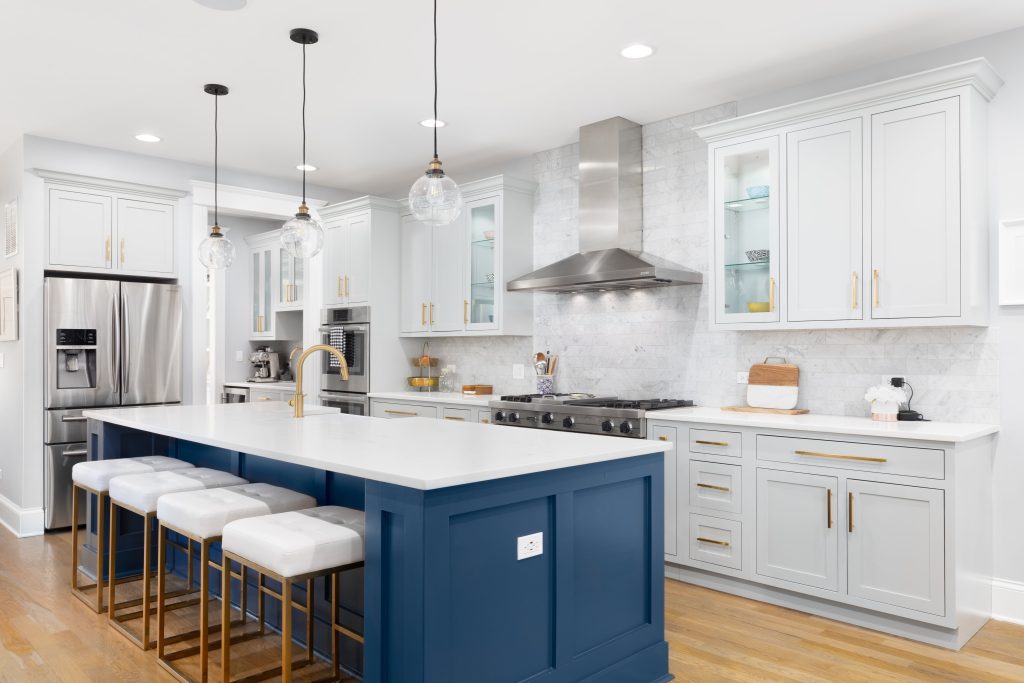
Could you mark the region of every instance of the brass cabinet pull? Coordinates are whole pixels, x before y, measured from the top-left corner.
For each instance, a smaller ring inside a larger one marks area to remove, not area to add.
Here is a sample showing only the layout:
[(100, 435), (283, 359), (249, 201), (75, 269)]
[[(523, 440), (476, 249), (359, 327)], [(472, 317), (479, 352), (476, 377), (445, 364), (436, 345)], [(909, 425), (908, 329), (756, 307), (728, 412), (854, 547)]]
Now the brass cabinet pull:
[(699, 542), (708, 543), (725, 547), (730, 547), (730, 542), (726, 541), (717, 540), (703, 537), (698, 537), (695, 539)]
[(695, 484), (697, 487), (702, 488), (710, 489), (725, 492), (729, 492), (731, 488), (722, 486), (699, 482)]
[(482, 424), (490, 424), (490, 420), (485, 418), (486, 419), (481, 419), (480, 422)]
[(465, 421), (465, 418), (457, 416), (445, 416), (444, 418), (445, 420), (458, 421)]
[(384, 412), (391, 415), (410, 416), (416, 416), (419, 414), (415, 412), (396, 410), (386, 409)]
[(657, 438), (661, 441), (669, 441), (669, 440), (668, 436), (664, 435), (662, 435)]
[(874, 308), (879, 306), (879, 271), (875, 268), (872, 273), (872, 281), (873, 303)]
[(856, 456), (836, 454), (809, 451), (797, 450), (793, 452), (797, 455), (812, 457), (819, 457), (850, 460), (868, 462), (883, 463), (887, 462), (887, 458), (881, 458), (861, 456)]
[(268, 401), (272, 400), (271, 397), (257, 397), (257, 399), (255, 400), (262, 401)]
[(105, 259), (108, 264), (111, 260), (111, 238), (108, 236), (105, 241)]
[(345, 274), (344, 281), (344, 293), (347, 298), (349, 295), (349, 276)]
[(125, 239), (121, 237), (120, 244), (120, 262), (122, 266), (125, 262)]
[(853, 515), (854, 511), (854, 497), (851, 491), (848, 495), (848, 531), (853, 533), (854, 529)]
[(339, 274), (337, 277), (337, 297), (340, 298), (343, 296), (342, 291), (342, 278)]
[(696, 444), (717, 446), (724, 447), (728, 447), (730, 443), (726, 442), (713, 441), (705, 440), (695, 440)]
[(464, 300), (464, 324), (468, 324), (468, 300)]
[(858, 306), (858, 281), (859, 279), (857, 271), (852, 273), (851, 296), (851, 306), (852, 310), (857, 310)]
[(831, 529), (833, 525), (832, 508), (832, 492), (830, 488), (827, 491), (827, 528)]
[(434, 309), (435, 307), (433, 303), (431, 302), (429, 306), (430, 310), (430, 324), (433, 325), (434, 323)]
[(426, 326), (427, 323), (426, 318), (426, 312), (427, 304), (422, 302), (421, 307), (421, 326)]
[(775, 308), (775, 293), (776, 283), (774, 277), (770, 277), (769, 307), (769, 311), (774, 312)]

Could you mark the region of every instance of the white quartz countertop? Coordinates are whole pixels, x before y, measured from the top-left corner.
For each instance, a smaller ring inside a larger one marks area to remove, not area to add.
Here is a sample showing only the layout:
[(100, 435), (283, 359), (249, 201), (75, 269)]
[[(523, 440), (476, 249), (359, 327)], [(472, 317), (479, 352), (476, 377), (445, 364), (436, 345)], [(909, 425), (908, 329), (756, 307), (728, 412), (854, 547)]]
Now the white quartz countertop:
[(372, 399), (420, 402), (453, 404), (480, 407), (486, 407), (490, 401), (497, 399), (495, 395), (468, 396), (458, 392), (424, 392), (403, 391), (399, 392), (371, 392), (367, 395)]
[(878, 422), (865, 417), (854, 417), (810, 414), (798, 415), (784, 415), (731, 412), (712, 407), (692, 407), (648, 412), (647, 418), (654, 421), (677, 422), (814, 432), (941, 442), (965, 442), (999, 432), (998, 425), (940, 422)]
[(631, 457), (665, 451), (673, 446), (667, 442), (565, 433), (420, 418), (393, 420), (341, 414), (335, 410), (308, 406), (305, 419), (294, 419), (285, 403), (139, 407), (83, 411), (85, 417), (176, 438), (339, 473), (424, 490), (430, 490)]

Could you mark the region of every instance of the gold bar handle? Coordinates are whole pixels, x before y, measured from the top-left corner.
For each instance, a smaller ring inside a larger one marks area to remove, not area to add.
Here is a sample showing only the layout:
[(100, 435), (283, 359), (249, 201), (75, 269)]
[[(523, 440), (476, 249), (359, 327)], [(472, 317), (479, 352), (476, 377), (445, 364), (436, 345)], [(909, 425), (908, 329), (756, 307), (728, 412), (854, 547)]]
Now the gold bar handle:
[(433, 325), (434, 323), (434, 309), (435, 307), (433, 303), (431, 302), (429, 306), (430, 310), (430, 324)]
[(665, 441), (665, 442), (669, 441), (669, 440), (668, 436), (664, 435), (662, 435), (657, 438), (661, 441)]
[(697, 537), (696, 540), (700, 542), (712, 544), (724, 547), (729, 547), (730, 545), (729, 541), (724, 541), (702, 537)]
[(858, 284), (859, 278), (857, 272), (852, 272), (851, 297), (851, 306), (852, 310), (858, 310)]
[(848, 495), (848, 531), (853, 533), (854, 529), (853, 515), (854, 511), (854, 497), (851, 491)]
[(344, 292), (346, 297), (348, 297), (350, 292), (349, 284), (350, 280), (348, 275), (345, 275), (344, 280)]
[(111, 260), (111, 238), (108, 236), (105, 241), (105, 259), (108, 264)]
[(340, 298), (343, 296), (342, 291), (342, 279), (341, 275), (337, 275), (337, 297)]
[(260, 401), (269, 401), (273, 400), (269, 397), (263, 396), (265, 397), (259, 397), (255, 400)]
[(728, 442), (724, 442), (705, 440), (699, 440), (695, 440), (695, 444), (718, 446), (723, 447), (727, 447), (730, 445)]
[(458, 421), (465, 421), (465, 418), (457, 416), (445, 416), (444, 418), (445, 420)]
[(427, 304), (422, 302), (421, 307), (421, 326), (426, 326), (427, 323), (426, 318), (426, 314)]
[(722, 486), (699, 482), (695, 485), (700, 488), (710, 489), (725, 492), (729, 492), (731, 488)]
[(861, 456), (844, 455), (800, 450), (796, 450), (794, 453), (801, 456), (830, 458), (879, 463), (883, 463), (887, 462), (887, 458), (881, 458)]
[(122, 266), (125, 261), (125, 239), (121, 237), (120, 244), (120, 262)]
[(879, 272), (876, 268), (872, 272), (872, 286), (873, 306), (878, 308), (879, 304)]
[(468, 300), (464, 300), (464, 324), (468, 324)]
[(775, 295), (776, 283), (774, 277), (770, 277), (769, 307), (769, 311), (774, 312), (775, 308)]
[(395, 410), (386, 409), (384, 412), (391, 415), (408, 416), (416, 416), (419, 414), (415, 412)]
[(832, 491), (829, 487), (827, 490), (827, 528), (831, 529), (833, 525), (832, 506)]

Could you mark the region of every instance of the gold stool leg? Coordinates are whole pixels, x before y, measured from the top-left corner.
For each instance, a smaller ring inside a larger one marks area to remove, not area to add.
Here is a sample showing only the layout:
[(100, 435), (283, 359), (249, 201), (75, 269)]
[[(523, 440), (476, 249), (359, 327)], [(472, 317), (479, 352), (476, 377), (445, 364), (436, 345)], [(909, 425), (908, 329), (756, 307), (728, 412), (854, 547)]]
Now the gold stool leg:
[[(96, 609), (97, 613), (102, 613), (103, 609), (102, 601), (107, 581), (104, 580), (104, 556), (105, 524), (107, 519), (104, 515), (106, 494), (101, 492), (97, 497), (97, 504), (96, 565)], [(107, 570), (112, 572), (112, 568)]]
[(109, 555), (108, 564), (108, 569), (109, 573), (108, 580), (108, 619), (113, 620), (115, 616), (116, 590), (116, 541), (118, 524), (116, 510), (116, 504), (111, 498), (109, 506), (109, 536), (108, 551)]
[(208, 677), (209, 633), (209, 560), (210, 542), (205, 539), (201, 541), (200, 592), (200, 661), (201, 681), (205, 683)]
[(78, 550), (79, 537), (77, 520), (78, 518), (78, 486), (72, 483), (72, 511), (71, 515), (72, 519), (72, 542), (71, 585), (73, 590), (77, 590), (79, 586), (78, 581)]
[[(222, 683), (230, 683), (230, 610), (231, 584), (230, 561), (226, 552), (222, 551), (222, 590), (221, 621)], [(243, 596), (245, 583), (245, 564), (242, 565)], [(243, 601), (242, 613), (245, 614), (245, 606)]]
[(339, 647), (338, 644), (339, 635), (335, 629), (335, 625), (338, 618), (338, 589), (339, 585), (338, 576), (338, 571), (331, 574), (331, 617), (330, 622), (331, 644), (331, 651), (333, 675), (334, 679), (340, 679)]
[[(241, 594), (240, 603), (240, 622), (243, 627), (246, 623), (247, 617), (248, 576), (248, 567), (244, 564), (240, 564), (240, 571)], [(230, 568), (229, 564), (226, 570), (230, 575)]]
[(190, 593), (194, 587), (193, 564), (194, 559), (193, 556), (193, 543), (191, 538), (186, 538), (187, 546), (187, 589)]
[(151, 513), (143, 516), (144, 523), (143, 540), (144, 545), (143, 550), (142, 583), (143, 587), (142, 602), (142, 649), (145, 651), (151, 648), (150, 633), (150, 600), (151, 578), (151, 544), (152, 540), (151, 535), (152, 523), (155, 515)]
[(282, 683), (291, 683), (292, 679), (292, 581), (285, 577), (282, 581), (281, 615), (282, 630)]
[(163, 658), (165, 649), (165, 603), (166, 581), (166, 546), (167, 532), (163, 525), (158, 523), (158, 557), (157, 580), (157, 653), (159, 658)]
[(313, 640), (314, 636), (313, 593), (313, 580), (309, 577), (306, 581), (306, 638), (307, 662), (312, 664), (314, 660)]

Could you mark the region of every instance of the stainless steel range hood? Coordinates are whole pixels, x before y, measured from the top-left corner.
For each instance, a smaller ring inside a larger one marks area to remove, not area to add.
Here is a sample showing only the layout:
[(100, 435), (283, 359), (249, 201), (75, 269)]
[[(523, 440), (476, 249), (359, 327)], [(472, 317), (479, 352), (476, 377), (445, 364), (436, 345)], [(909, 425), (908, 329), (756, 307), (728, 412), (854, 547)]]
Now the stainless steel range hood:
[(580, 128), (579, 207), (579, 253), (508, 282), (507, 291), (542, 291), (565, 292), (642, 288), (702, 283), (702, 274), (642, 251), (642, 220), (643, 206), (641, 125), (616, 117)]

